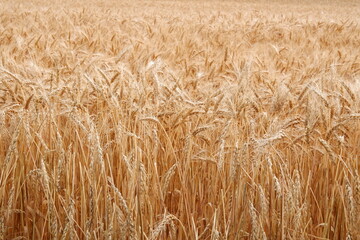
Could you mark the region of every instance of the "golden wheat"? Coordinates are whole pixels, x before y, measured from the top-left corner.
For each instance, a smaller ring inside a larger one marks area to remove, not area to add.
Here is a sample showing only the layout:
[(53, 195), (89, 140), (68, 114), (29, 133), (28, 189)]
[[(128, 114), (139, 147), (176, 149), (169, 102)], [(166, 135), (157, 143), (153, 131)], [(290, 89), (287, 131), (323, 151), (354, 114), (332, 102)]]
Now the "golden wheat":
[(360, 25), (360, 6), (357, 0), (322, 0), (226, 1), (207, 0), (195, 1), (127, 1), (101, 0), (77, 1), (61, 0), (39, 1), (3, 0), (0, 7), (0, 239), (359, 239), (360, 209)]

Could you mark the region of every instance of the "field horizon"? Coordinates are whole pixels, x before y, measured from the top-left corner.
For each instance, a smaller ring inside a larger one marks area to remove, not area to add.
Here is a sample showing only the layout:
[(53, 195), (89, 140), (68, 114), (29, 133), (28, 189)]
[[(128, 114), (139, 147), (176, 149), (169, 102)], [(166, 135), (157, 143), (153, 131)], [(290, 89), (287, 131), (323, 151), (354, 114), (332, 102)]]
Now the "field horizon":
[(79, 1), (5, 0), (0, 3), (0, 239), (267, 239), (360, 239), (360, 17), (360, 3), (356, 1), (254, 1)]

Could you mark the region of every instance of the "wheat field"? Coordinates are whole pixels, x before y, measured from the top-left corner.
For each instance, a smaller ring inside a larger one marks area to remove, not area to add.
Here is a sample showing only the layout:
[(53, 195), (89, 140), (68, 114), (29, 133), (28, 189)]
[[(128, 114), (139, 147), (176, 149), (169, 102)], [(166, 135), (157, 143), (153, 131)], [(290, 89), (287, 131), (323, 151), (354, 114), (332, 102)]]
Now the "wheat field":
[(360, 239), (360, 3), (356, 1), (252, 0), (229, 1), (193, 0), (162, 1), (66, 0), (2, 0), (0, 4), (0, 239), (256, 239)]

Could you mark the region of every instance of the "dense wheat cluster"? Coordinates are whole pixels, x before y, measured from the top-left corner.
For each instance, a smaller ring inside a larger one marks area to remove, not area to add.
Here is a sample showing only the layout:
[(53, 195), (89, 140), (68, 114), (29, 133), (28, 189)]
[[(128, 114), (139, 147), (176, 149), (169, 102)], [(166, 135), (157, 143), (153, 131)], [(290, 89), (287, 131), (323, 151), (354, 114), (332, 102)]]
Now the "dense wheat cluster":
[(63, 1), (51, 0), (9, 1), (0, 2), (0, 239), (360, 239), (360, 3), (348, 1), (324, 1), (317, 3), (298, 1), (271, 2), (159, 1), (120, 2), (112, 0), (94, 1)]

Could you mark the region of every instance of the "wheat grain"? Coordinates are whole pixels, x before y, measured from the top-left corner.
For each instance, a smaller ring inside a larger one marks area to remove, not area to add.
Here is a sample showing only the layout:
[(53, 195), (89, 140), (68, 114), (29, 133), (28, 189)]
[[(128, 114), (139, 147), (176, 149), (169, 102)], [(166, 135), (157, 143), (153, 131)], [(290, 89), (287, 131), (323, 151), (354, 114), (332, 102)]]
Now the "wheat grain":
[(177, 165), (176, 163), (171, 167), (168, 169), (163, 178), (162, 191), (163, 195), (165, 196), (167, 192), (168, 187), (171, 179), (175, 173), (176, 167), (177, 169)]
[(167, 225), (171, 225), (171, 223), (174, 219), (174, 216), (170, 214), (168, 214), (164, 216), (162, 220), (157, 223), (156, 226), (151, 233), (150, 238), (151, 239), (153, 240), (158, 238), (161, 233), (165, 231)]
[(320, 138), (319, 140), (322, 145), (328, 153), (330, 156), (332, 160), (333, 161), (335, 162), (337, 158), (335, 153), (333, 151), (328, 143), (328, 142), (323, 139)]

